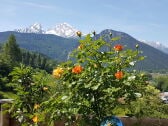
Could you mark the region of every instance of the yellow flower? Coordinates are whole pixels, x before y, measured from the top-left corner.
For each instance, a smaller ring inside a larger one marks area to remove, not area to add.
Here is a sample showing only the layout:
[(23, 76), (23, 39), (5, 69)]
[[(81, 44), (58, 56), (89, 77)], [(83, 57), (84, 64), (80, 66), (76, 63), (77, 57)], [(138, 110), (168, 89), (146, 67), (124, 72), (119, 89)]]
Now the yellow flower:
[(34, 107), (34, 109), (37, 109), (41, 106), (39, 104), (35, 104)]
[(37, 123), (38, 122), (38, 118), (36, 114), (32, 119), (34, 123)]
[(60, 78), (64, 71), (63, 70), (61, 67), (59, 67), (53, 70), (53, 76), (56, 78)]

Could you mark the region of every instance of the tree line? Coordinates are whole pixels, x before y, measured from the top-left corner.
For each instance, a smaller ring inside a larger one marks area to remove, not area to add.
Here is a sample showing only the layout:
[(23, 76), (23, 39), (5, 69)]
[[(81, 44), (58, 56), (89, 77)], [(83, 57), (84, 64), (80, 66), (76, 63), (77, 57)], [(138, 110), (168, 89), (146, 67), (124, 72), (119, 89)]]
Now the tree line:
[(25, 66), (29, 66), (35, 69), (41, 69), (46, 71), (50, 74), (53, 69), (53, 68), (57, 63), (57, 61), (55, 61), (42, 54), (35, 52), (33, 52), (20, 48), (16, 41), (16, 39), (14, 35), (10, 35), (7, 41), (2, 45), (0, 45), (0, 89), (1, 91), (12, 90), (4, 84), (8, 83), (10, 80), (9, 73), (11, 72), (13, 68), (20, 65), (20, 64), (24, 64)]

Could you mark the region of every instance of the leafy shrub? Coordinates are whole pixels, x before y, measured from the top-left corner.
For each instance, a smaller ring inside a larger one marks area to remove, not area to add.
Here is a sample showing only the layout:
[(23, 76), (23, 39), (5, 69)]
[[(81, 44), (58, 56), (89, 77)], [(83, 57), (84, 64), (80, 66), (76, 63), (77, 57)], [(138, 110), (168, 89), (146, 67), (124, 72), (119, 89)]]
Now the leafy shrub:
[(19, 121), (21, 125), (28, 126), (31, 124), (38, 123), (37, 112), (39, 111), (40, 103), (48, 99), (49, 95), (49, 85), (50, 79), (51, 77), (45, 71), (35, 70), (31, 67), (27, 67), (23, 65), (19, 66), (21, 67), (15, 67), (11, 73), (10, 74), (11, 78), (12, 76), (12, 83), (9, 84), (14, 88), (14, 89), (16, 93), (16, 99), (14, 99), (14, 103), (13, 103), (11, 108), (10, 111), (15, 118)]
[[(137, 71), (133, 70), (135, 63), (144, 58), (139, 55), (138, 45), (135, 44), (135, 50), (125, 49), (123, 45), (121, 45), (114, 42), (120, 37), (112, 38), (110, 43), (106, 42), (103, 38), (97, 39), (97, 40), (89, 34), (83, 39), (79, 41), (80, 45), (72, 52), (70, 60), (61, 64), (53, 71), (53, 75), (56, 79), (58, 89), (52, 97), (47, 101), (43, 103), (47, 116), (50, 116), (50, 121), (64, 119), (67, 121), (66, 125), (70, 125), (74, 122), (80, 123), (84, 119), (88, 120), (83, 122), (93, 125), (99, 125), (101, 120), (105, 117), (114, 114), (113, 110), (120, 105), (125, 104), (129, 104), (133, 101), (137, 99), (136, 93), (145, 94), (145, 87), (147, 84), (147, 78)], [(120, 101), (121, 97), (124, 101)], [(114, 46), (113, 47), (111, 43), (113, 42)], [(77, 118), (82, 115), (82, 118)], [(111, 37), (111, 35), (108, 36)]]

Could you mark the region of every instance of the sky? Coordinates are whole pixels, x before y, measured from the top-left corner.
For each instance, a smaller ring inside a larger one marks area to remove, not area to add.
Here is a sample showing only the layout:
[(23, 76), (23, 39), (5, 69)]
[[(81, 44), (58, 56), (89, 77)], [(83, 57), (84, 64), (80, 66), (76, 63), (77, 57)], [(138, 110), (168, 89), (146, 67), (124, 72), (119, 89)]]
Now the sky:
[(168, 46), (168, 0), (0, 0), (0, 31), (5, 31), (28, 27), (29, 26), (35, 23), (39, 23), (46, 29), (53, 27), (57, 24), (66, 22), (74, 27), (79, 30), (85, 33), (91, 33), (94, 29), (98, 33), (105, 29), (111, 29), (127, 33), (137, 39), (151, 41), (158, 41), (167, 46)]

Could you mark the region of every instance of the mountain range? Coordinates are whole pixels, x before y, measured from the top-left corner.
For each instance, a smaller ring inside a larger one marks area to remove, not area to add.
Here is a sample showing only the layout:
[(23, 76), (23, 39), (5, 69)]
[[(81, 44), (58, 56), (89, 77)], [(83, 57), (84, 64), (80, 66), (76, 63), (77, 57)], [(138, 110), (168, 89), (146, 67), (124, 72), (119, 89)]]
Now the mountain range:
[(53, 27), (48, 29), (49, 30), (44, 30), (41, 24), (37, 23), (36, 23), (32, 25), (29, 25), (31, 26), (25, 28), (15, 29), (14, 31), (22, 33), (29, 33), (44, 34), (51, 34), (63, 37), (69, 37), (67, 38), (71, 37), (74, 38), (72, 37), (76, 37), (76, 32), (79, 31), (67, 23), (63, 23), (57, 24), (57, 25)]
[[(8, 38), (10, 34), (14, 34), (16, 37), (17, 42), (20, 46), (21, 47), (26, 49), (44, 54), (58, 61), (66, 61), (68, 57), (68, 55), (73, 49), (78, 47), (79, 43), (78, 44), (78, 39), (74, 37), (61, 37), (60, 35), (46, 34), (46, 30), (45, 32), (40, 25), (35, 25), (38, 26), (39, 30), (38, 30), (34, 27), (29, 27), (33, 30), (33, 34), (31, 31), (31, 34), (29, 29), (27, 33), (25, 30), (12, 31), (0, 32), (0, 43), (4, 43)], [(143, 42), (141, 42), (126, 33), (109, 29), (106, 29), (101, 32), (95, 35), (97, 36), (94, 37), (98, 38), (102, 36), (104, 36), (107, 41), (109, 40), (109, 35), (111, 32), (113, 37), (119, 36), (122, 38), (115, 43), (119, 43), (123, 45), (127, 48), (135, 49), (135, 45), (139, 43), (140, 50), (142, 50), (144, 56), (146, 56), (145, 60), (138, 63), (138, 69), (147, 70), (164, 70), (168, 69), (168, 54), (164, 53), (161, 51)], [(35, 31), (39, 31), (38, 35)], [(24, 33), (21, 32), (24, 31)]]
[[(66, 38), (75, 38), (77, 37), (75, 32), (80, 31), (78, 30), (69, 24), (67, 23), (62, 23), (58, 24), (53, 27), (46, 30), (44, 30), (44, 29), (40, 23), (34, 23), (34, 24), (29, 26), (29, 27), (24, 28), (16, 29), (14, 31), (22, 33), (29, 33), (44, 34), (51, 34), (59, 36)], [(147, 44), (159, 50), (163, 51), (163, 52), (168, 54), (168, 47), (165, 46), (159, 42), (142, 40), (139, 40), (139, 41)]]
[(157, 41), (149, 41), (143, 40), (139, 40), (139, 41), (147, 44), (161, 51), (163, 51), (163, 52), (168, 54), (168, 47), (167, 47), (159, 42)]

